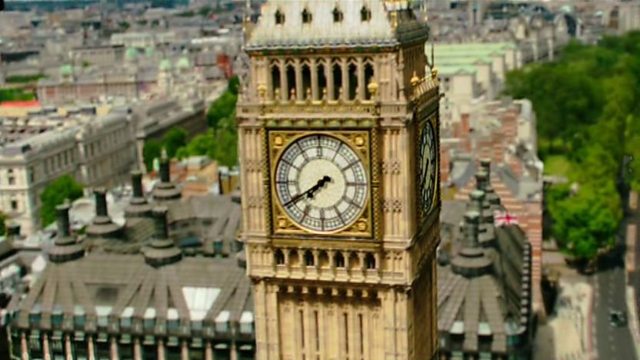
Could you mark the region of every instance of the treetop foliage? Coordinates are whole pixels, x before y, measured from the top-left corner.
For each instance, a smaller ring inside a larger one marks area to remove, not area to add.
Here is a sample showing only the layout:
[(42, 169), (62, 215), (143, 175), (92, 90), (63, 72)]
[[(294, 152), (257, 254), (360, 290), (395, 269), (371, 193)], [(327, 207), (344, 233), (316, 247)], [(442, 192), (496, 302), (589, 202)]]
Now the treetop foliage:
[(60, 205), (67, 199), (73, 201), (83, 196), (83, 186), (75, 180), (71, 175), (64, 175), (53, 181), (46, 186), (40, 197), (41, 203), (41, 208), (40, 212), (42, 224), (43, 226), (47, 226), (56, 220), (56, 206)]

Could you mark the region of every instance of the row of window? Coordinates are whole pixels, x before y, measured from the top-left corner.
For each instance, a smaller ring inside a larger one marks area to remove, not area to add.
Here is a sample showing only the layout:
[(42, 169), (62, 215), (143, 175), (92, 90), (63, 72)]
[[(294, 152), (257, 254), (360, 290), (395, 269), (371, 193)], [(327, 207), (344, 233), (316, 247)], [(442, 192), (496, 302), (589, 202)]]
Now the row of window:
[[(336, 6), (332, 11), (333, 21), (335, 23), (341, 23), (344, 19), (344, 13), (340, 8)], [(367, 22), (371, 20), (372, 15), (371, 11), (367, 6), (363, 6), (360, 11), (360, 18), (361, 22)], [(313, 19), (313, 15), (309, 9), (305, 8), (301, 14), (303, 24), (310, 24)], [(278, 25), (283, 25), (286, 19), (284, 13), (278, 9), (275, 13), (275, 23)]]
[[(372, 99), (372, 94), (369, 86), (374, 80), (375, 74), (373, 60), (369, 58), (365, 58), (360, 61), (352, 57), (345, 62), (340, 59), (335, 58), (330, 60), (321, 59), (315, 62), (311, 62), (307, 59), (295, 60), (290, 59), (283, 62), (271, 61), (269, 95), (271, 99), (288, 100), (336, 100), (340, 99), (347, 100), (353, 100), (357, 99), (366, 100)], [(299, 61), (300, 66), (295, 65)]]
[[(49, 351), (48, 357), (54, 360), (66, 360), (69, 355), (72, 359), (85, 360), (92, 358), (99, 360), (111, 360), (111, 344), (107, 336), (99, 336), (96, 340), (91, 342), (93, 353), (89, 347), (89, 341), (84, 336), (77, 338), (72, 337), (70, 354), (67, 354), (64, 337), (60, 335), (48, 337)], [(136, 352), (141, 353), (141, 360), (157, 360), (159, 356), (159, 347), (152, 339), (142, 338), (139, 345), (135, 344), (132, 338), (121, 338), (116, 348), (118, 360), (133, 360)], [(234, 357), (239, 360), (255, 359), (255, 346), (251, 344), (235, 344), (235, 354), (231, 354), (233, 350), (230, 343), (223, 342), (212, 344), (212, 352), (215, 360), (229, 360)], [(29, 358), (35, 360), (45, 359), (43, 340), (39, 335), (35, 334), (28, 337), (28, 348)], [(182, 360), (182, 347), (180, 341), (176, 338), (171, 338), (165, 341), (163, 351), (165, 360)], [(189, 359), (196, 360), (205, 360), (205, 345), (199, 340), (191, 341), (187, 349)], [(12, 354), (17, 358), (22, 358), (20, 335), (12, 334)], [(136, 351), (135, 346), (139, 347)]]
[[(322, 268), (328, 268), (332, 267), (339, 268), (346, 268), (347, 264), (345, 260), (349, 259), (348, 266), (349, 269), (356, 269), (361, 268), (360, 258), (357, 252), (344, 252), (336, 251), (330, 259), (328, 252), (323, 250), (319, 252), (317, 258), (311, 250), (305, 250), (300, 253), (295, 249), (286, 250), (278, 249), (274, 252), (274, 261), (276, 265), (286, 265), (288, 259), (288, 264), (292, 266), (298, 266), (301, 262), (308, 267), (315, 267), (316, 265)], [(366, 253), (364, 257), (364, 268), (368, 270), (376, 269), (376, 259), (373, 253)], [(287, 256), (284, 255), (287, 250)]]

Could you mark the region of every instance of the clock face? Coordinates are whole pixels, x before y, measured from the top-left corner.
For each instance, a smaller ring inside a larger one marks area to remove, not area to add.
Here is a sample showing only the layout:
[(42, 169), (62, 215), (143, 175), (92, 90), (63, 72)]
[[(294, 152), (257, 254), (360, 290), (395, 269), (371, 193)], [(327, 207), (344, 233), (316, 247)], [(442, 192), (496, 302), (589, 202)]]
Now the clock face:
[(435, 200), (434, 195), (437, 179), (437, 152), (435, 131), (431, 122), (427, 121), (420, 134), (419, 151), (419, 177), (418, 181), (422, 207), (422, 212), (424, 216), (432, 207)]
[(369, 183), (367, 173), (361, 159), (349, 145), (336, 137), (321, 134), (302, 137), (289, 144), (283, 152), (276, 165), (275, 182), (277, 198), (287, 215), (300, 227), (315, 232), (335, 232), (352, 225), (359, 217), (366, 205)]

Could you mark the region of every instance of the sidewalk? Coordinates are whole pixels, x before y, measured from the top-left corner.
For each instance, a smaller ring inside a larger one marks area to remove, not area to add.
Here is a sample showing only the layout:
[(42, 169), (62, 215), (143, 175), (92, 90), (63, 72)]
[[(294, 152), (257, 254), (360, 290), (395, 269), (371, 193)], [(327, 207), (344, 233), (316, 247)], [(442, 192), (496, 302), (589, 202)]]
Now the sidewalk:
[(550, 316), (547, 324), (540, 327), (536, 339), (535, 346), (534, 359), (547, 360), (567, 360), (571, 359), (582, 360), (591, 360), (593, 350), (591, 322), (592, 316), (593, 290), (591, 286), (584, 282), (570, 282), (560, 279), (560, 285), (561, 291), (559, 295), (555, 313)]

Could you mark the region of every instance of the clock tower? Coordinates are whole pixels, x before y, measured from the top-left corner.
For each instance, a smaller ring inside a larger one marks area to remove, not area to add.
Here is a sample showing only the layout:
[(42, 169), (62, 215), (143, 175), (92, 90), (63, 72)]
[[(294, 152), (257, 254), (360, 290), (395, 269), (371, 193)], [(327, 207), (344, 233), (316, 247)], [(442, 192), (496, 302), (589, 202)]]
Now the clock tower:
[(439, 91), (436, 69), (427, 70), (425, 48), (429, 29), (417, 20), (406, 0), (267, 0), (257, 23), (245, 26), (245, 47), (249, 68), (242, 82), (237, 111), (243, 218), (241, 237), (245, 244), (248, 272), (254, 290), (257, 360), (425, 360), (437, 358), (436, 273), (435, 250), (439, 240), (439, 126), (438, 109)]

